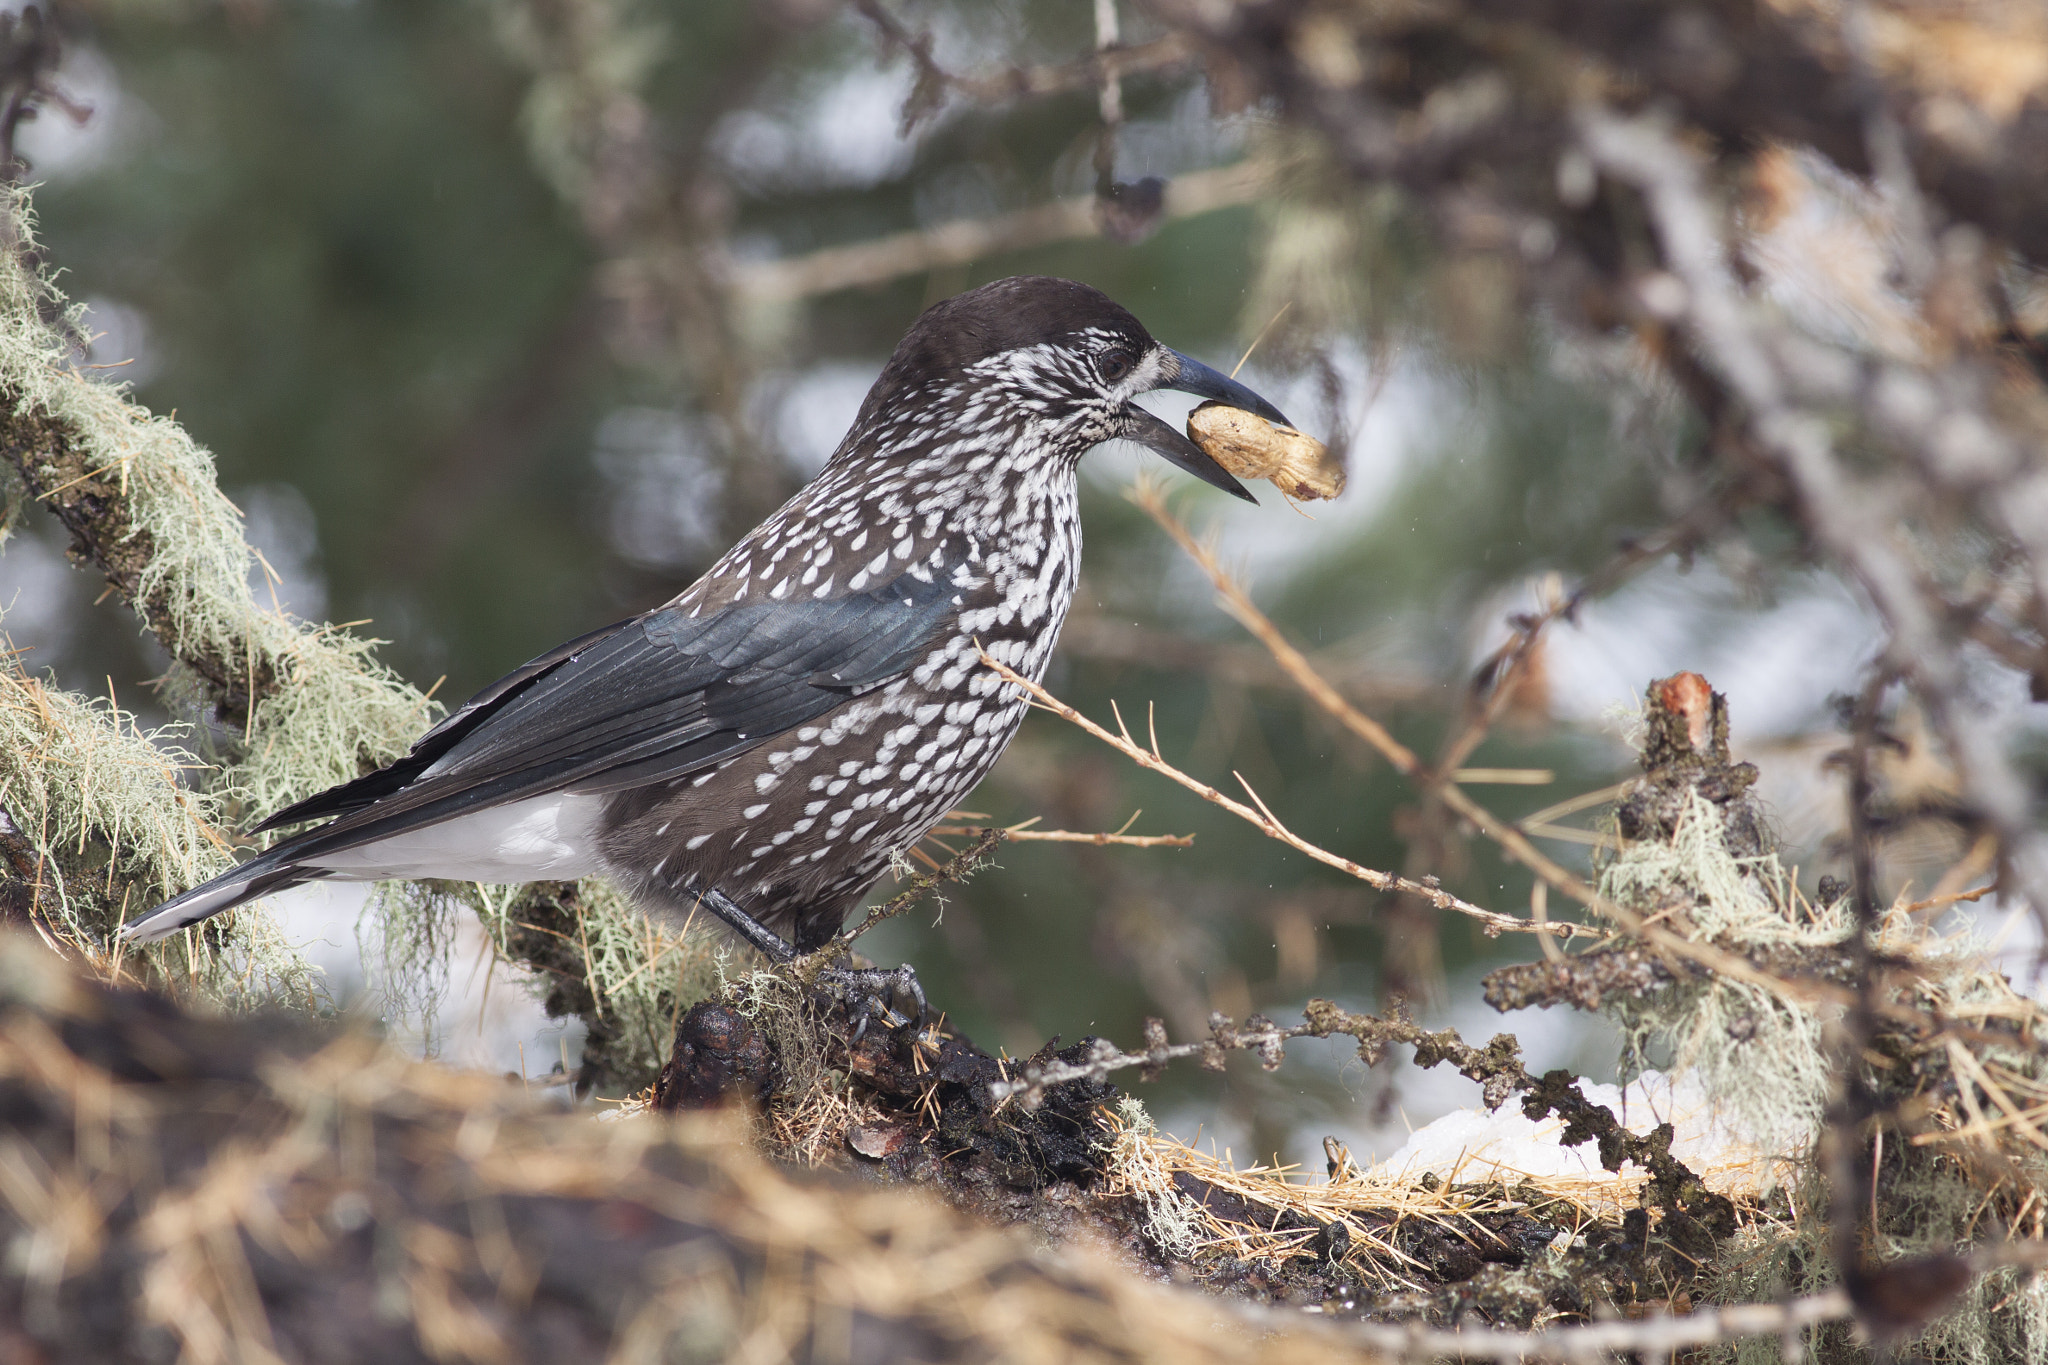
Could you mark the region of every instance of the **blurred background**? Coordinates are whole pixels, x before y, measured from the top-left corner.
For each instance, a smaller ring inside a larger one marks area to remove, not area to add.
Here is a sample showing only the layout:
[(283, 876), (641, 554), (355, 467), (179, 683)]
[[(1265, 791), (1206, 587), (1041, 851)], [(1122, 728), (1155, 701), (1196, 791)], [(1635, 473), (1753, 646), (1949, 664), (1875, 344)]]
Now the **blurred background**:
[[(91, 364), (209, 445), (269, 570), (261, 590), (306, 619), (365, 623), (399, 671), (450, 704), (556, 642), (667, 599), (821, 466), (904, 328), (930, 302), (1010, 273), (1062, 274), (1103, 288), (1169, 344), (1243, 376), (1349, 459), (1350, 490), (1334, 504), (1244, 506), (1171, 475), (1178, 509), (1329, 677), (1427, 759), (1462, 729), (1515, 614), (1542, 610), (1682, 505), (1698, 435), (1672, 394), (1531, 324), (1481, 262), (1444, 256), (1385, 200), (1329, 176), (1266, 107), (1238, 107), (1182, 45), (1115, 0), (651, 2), (596, 0), (106, 0), (55, 6), (73, 118), (52, 108), (22, 132), (47, 258), (85, 312)], [(995, 869), (867, 940), (873, 957), (916, 962), (931, 997), (979, 1042), (1020, 1052), (1096, 1032), (1132, 1045), (1147, 1014), (1198, 1034), (1209, 1012), (1293, 1011), (1312, 993), (1370, 1009), (1397, 996), (1474, 1034), (1517, 1031), (1534, 1069), (1569, 1063), (1603, 1079), (1617, 1046), (1582, 1018), (1495, 1017), (1478, 1002), (1477, 976), (1534, 948), (1372, 893), (1038, 714), (969, 805), (995, 822), (1196, 836), (1188, 850), (1008, 845)], [(1626, 726), (1649, 679), (1692, 668), (1729, 695), (1738, 755), (1756, 760), (1804, 885), (1840, 868), (1835, 710), (1880, 641), (1860, 599), (1766, 523), (1684, 559), (1656, 558), (1547, 631), (1468, 767), (1503, 770), (1471, 791), (1515, 819), (1606, 788), (1632, 771)], [(1085, 576), (1048, 686), (1091, 717), (1152, 715), (1165, 756), (1219, 788), (1241, 775), (1301, 835), (1371, 867), (1436, 876), (1468, 900), (1526, 914), (1531, 882), (1295, 693), (1166, 536), (1122, 495), (1143, 460), (1110, 446), (1084, 465)], [(1142, 1092), (1166, 1127), (1254, 1154), (1309, 1159), (1324, 1132), (1380, 1154), (1472, 1087), (1391, 1064), (1369, 1071), (1339, 1046), (1301, 1048), (1277, 1076), (1237, 1057), (1228, 1075), (1172, 1074)], [(143, 709), (164, 658), (93, 577), (67, 568), (57, 527), (32, 520), (0, 558), (0, 607), (31, 668)], [(429, 1046), (458, 1061), (543, 1072), (576, 1043), (458, 953)], [(347, 897), (319, 895), (290, 912), (345, 992), (364, 988)], [(1544, 822), (1546, 852), (1585, 868), (1598, 823), (1598, 805)], [(1894, 862), (1897, 878), (1955, 861), (1953, 831)], [(2023, 678), (1986, 682), (2016, 732), (2028, 725)], [(1112, 102), (1089, 55), (1109, 40), (1124, 57)]]

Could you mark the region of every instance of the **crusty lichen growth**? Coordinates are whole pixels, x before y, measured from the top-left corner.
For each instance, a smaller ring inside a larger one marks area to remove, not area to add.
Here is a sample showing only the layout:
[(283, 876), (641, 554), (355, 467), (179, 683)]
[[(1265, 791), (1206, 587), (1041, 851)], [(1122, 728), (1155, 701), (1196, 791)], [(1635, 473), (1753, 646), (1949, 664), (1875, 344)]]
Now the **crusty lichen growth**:
[[(1982, 945), (1966, 929), (1930, 927), (1896, 906), (1879, 921), (1874, 943), (1880, 959), (1896, 965), (1896, 985), (1887, 991), (1894, 1010), (1871, 1047), (1870, 1080), (1880, 1102), (1882, 1142), (1864, 1140), (1862, 1158), (1873, 1166), (1875, 1191), (1865, 1253), (1873, 1263), (1994, 1246), (2008, 1238), (2041, 1239), (2048, 1234), (2048, 1139), (2028, 1115), (2048, 1093), (2048, 1061), (2038, 1041), (2048, 1020), (2007, 978), (1985, 964)], [(1900, 1346), (1900, 1357), (1968, 1365), (2048, 1358), (2048, 1278), (2007, 1268), (1980, 1277), (1911, 1343)], [(1753, 1301), (1834, 1284), (1825, 1182), (1815, 1166), (1786, 1193), (1783, 1216), (1755, 1223), (1724, 1249), (1714, 1296), (1725, 1302)], [(1867, 1352), (1840, 1330), (1816, 1338), (1817, 1359), (1866, 1360)], [(1756, 1347), (1727, 1353), (1744, 1365), (1775, 1359)]]
[(1125, 1194), (1139, 1201), (1146, 1211), (1146, 1233), (1165, 1255), (1177, 1260), (1191, 1260), (1205, 1237), (1204, 1208), (1180, 1189), (1175, 1181), (1175, 1169), (1169, 1155), (1177, 1144), (1161, 1142), (1159, 1132), (1142, 1102), (1133, 1096), (1121, 1097), (1110, 1120), (1106, 1151), (1106, 1192)]

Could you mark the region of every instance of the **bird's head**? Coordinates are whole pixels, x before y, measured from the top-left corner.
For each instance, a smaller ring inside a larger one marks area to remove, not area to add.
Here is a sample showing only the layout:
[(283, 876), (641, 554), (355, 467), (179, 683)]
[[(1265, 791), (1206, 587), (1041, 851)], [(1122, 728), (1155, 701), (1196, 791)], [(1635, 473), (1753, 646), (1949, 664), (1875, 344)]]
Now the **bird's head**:
[(1137, 396), (1163, 387), (1209, 398), (1291, 426), (1274, 406), (1244, 385), (1156, 341), (1131, 313), (1094, 288), (1054, 277), (1018, 276), (991, 283), (934, 305), (919, 316), (868, 394), (844, 451), (918, 451), (943, 441), (1016, 452), (1019, 458), (1076, 460), (1092, 446), (1119, 436), (1140, 442), (1190, 474), (1248, 501), (1256, 501), (1243, 485), (1183, 434), (1136, 404)]

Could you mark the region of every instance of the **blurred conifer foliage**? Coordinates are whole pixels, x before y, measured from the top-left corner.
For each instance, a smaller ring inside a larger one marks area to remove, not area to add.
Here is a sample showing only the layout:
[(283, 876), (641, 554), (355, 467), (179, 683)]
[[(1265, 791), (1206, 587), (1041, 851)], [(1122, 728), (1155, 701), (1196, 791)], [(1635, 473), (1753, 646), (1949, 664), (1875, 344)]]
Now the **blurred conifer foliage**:
[[(398, 671), (452, 701), (546, 646), (671, 595), (825, 459), (893, 342), (926, 303), (1007, 273), (1066, 274), (1108, 290), (1171, 344), (1226, 367), (1248, 348), (1257, 383), (1352, 461), (1352, 493), (1307, 521), (1272, 494), (1256, 512), (1183, 490), (1180, 516), (1216, 525), (1277, 627), (1431, 768), (1418, 783), (1303, 702), (1170, 540), (1120, 493), (1133, 464), (1100, 454), (1088, 483), (1086, 580), (1051, 687), (1089, 716), (1146, 715), (1173, 762), (1224, 788), (1240, 772), (1297, 834), (1365, 865), (1438, 878), (1471, 901), (1520, 912), (1533, 878), (1440, 797), (1451, 771), (1509, 820), (1614, 782), (1629, 759), (1598, 717), (1655, 672), (1725, 661), (1813, 782), (1784, 792), (1809, 877), (1842, 863), (1836, 790), (1817, 768), (1835, 722), (1825, 703), (1898, 625), (1812, 519), (1812, 493), (1755, 445), (1720, 359), (1692, 348), (1699, 283), (1684, 278), (1653, 171), (1701, 160), (1707, 199), (1753, 234), (1735, 272), (1842, 362), (1981, 353), (2003, 335), (2029, 355), (2034, 243), (1996, 236), (2027, 207), (1959, 178), (1923, 219), (1874, 172), (1918, 166), (1883, 121), (1806, 108), (1803, 59), (1846, 101), (1881, 77), (1924, 92), (1915, 117), (2003, 144), (2000, 117), (2040, 119), (2041, 93), (1912, 68), (1909, 37), (1879, 25), (1873, 57), (1801, 6), (1703, 5), (1653, 21), (1606, 6), (1517, 8), (1472, 0), (1394, 16), (1372, 6), (760, 0), (239, 0), (54, 6), (80, 128), (52, 107), (24, 138), (47, 257), (101, 336), (89, 356), (204, 441), (301, 611), (371, 625)], [(971, 1030), (1030, 1049), (1052, 1030), (1132, 1035), (1146, 1013), (1198, 1031), (1204, 1018), (1322, 995), (1440, 997), (1445, 977), (1499, 951), (1467, 927), (1329, 872), (1049, 720), (1035, 720), (973, 804), (992, 818), (1079, 830), (1195, 833), (1190, 850), (1015, 844), (938, 919), (884, 929)], [(2003, 698), (2038, 659), (2041, 600), (1993, 531), (1930, 541), (1924, 569), (1949, 585), (1941, 648), (1979, 637), (1970, 686)], [(1993, 822), (1953, 776), (1955, 679), (1933, 698), (1892, 695), (1898, 751), (1922, 763), (1887, 815), (1891, 880), (1953, 864)], [(68, 606), (9, 622), (69, 686), (111, 677), (131, 700), (161, 664), (89, 587), (42, 579)], [(1260, 1151), (1283, 1146), (1288, 1110), (1243, 1078)], [(1546, 818), (1549, 856), (1580, 870), (1588, 834)], [(1924, 271), (1902, 291), (1888, 272), (1899, 254)], [(1752, 91), (1729, 73), (1768, 49)], [(1991, 743), (2022, 751), (2025, 727), (2004, 723)]]

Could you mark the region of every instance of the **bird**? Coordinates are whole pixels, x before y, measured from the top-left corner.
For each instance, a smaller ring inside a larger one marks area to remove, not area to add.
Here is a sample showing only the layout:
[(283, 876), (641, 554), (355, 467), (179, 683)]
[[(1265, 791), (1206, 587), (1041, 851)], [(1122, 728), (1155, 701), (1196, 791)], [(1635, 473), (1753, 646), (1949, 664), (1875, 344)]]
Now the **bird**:
[[(609, 876), (645, 914), (673, 921), (704, 908), (776, 963), (825, 945), (884, 873), (984, 777), (1020, 727), (1029, 699), (981, 662), (980, 650), (1035, 682), (1043, 678), (1077, 585), (1081, 548), (1077, 465), (1090, 449), (1118, 437), (1142, 444), (1200, 480), (1250, 502), (1257, 499), (1189, 438), (1134, 402), (1141, 393), (1171, 388), (1292, 424), (1246, 385), (1154, 340), (1134, 315), (1095, 288), (1065, 279), (1019, 275), (934, 303), (915, 320), (869, 390), (850, 429), (822, 471), (688, 587), (659, 607), (567, 642), (514, 669), (423, 734), (402, 759), (271, 814), (249, 833), (312, 825), (124, 925), (122, 938), (146, 944), (257, 898), (312, 881), (441, 878), (497, 883)], [(908, 967), (886, 975), (923, 1001)]]

